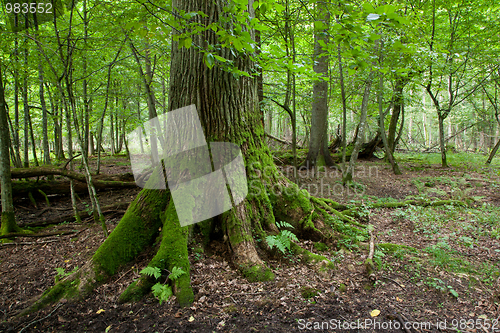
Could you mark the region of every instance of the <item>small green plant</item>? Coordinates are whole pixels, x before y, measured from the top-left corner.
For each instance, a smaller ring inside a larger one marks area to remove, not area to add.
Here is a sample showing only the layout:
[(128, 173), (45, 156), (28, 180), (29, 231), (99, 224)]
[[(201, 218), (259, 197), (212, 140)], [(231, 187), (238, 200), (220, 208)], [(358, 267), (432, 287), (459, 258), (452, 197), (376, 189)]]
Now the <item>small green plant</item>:
[(380, 269), (382, 266), (382, 257), (386, 256), (385, 255), (383, 251), (379, 250), (375, 250), (374, 253), (373, 259), (374, 261), (378, 266)]
[(491, 238), (498, 239), (496, 240), (500, 239), (500, 227), (496, 227), (491, 230)]
[(402, 220), (406, 217), (407, 213), (403, 210), (399, 208), (392, 212), (391, 215), (392, 216), (396, 219), (394, 220)]
[(306, 286), (303, 286), (301, 289), (301, 294), (304, 299), (310, 299), (315, 297), (318, 296), (319, 292), (319, 290), (318, 289)]
[[(287, 250), (290, 251), (291, 240), (298, 241), (298, 240), (295, 234), (288, 230), (280, 230), (279, 235), (270, 235), (266, 237), (266, 241), (271, 250), (276, 247), (285, 255)], [(280, 221), (282, 222), (276, 222), (277, 227), (280, 229), (286, 228), (290, 228), (294, 229), (292, 225), (286, 222)]]
[(78, 270), (78, 266), (76, 266), (72, 271), (68, 272), (66, 272), (64, 268), (60, 267), (55, 268), (55, 269), (57, 273), (54, 279), (55, 279), (55, 283), (56, 283), (68, 276), (74, 273)]
[(471, 248), (475, 247), (474, 246), (474, 239), (470, 237), (466, 236), (461, 236), (459, 239), (459, 243), (464, 246)]
[(438, 278), (429, 278), (426, 282), (426, 284), (435, 289), (444, 293), (448, 292), (455, 297), (458, 298), (459, 293), (455, 291), (452, 286), (448, 285), (445, 284), (445, 282)]
[[(182, 275), (187, 273), (180, 268), (175, 266), (172, 269), (172, 270), (165, 281), (165, 283), (158, 282), (154, 285), (153, 285), (151, 289), (153, 294), (158, 300), (161, 306), (163, 301), (167, 301), (173, 295), (172, 288), (166, 283), (169, 279), (173, 281), (177, 279)], [(148, 266), (141, 270), (140, 274), (146, 275), (152, 277), (157, 280), (162, 276), (160, 268)]]

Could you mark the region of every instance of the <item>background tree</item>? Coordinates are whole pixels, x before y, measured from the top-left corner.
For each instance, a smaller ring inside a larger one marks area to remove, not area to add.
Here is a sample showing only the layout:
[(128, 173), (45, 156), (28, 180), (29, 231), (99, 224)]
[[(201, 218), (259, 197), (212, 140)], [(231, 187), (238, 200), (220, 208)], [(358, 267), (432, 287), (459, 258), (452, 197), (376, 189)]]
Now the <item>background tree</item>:
[(315, 4), (318, 15), (315, 24), (315, 40), (313, 65), (314, 71), (318, 76), (313, 86), (313, 95), (311, 115), (311, 128), (309, 144), (309, 150), (303, 165), (309, 168), (317, 167), (319, 159), (319, 165), (325, 164), (328, 166), (334, 166), (335, 164), (330, 155), (329, 149), (328, 122), (328, 78), (329, 56), (325, 49), (326, 49), (329, 42), (328, 33), (328, 29), (330, 18), (327, 5), (323, 1), (319, 1)]

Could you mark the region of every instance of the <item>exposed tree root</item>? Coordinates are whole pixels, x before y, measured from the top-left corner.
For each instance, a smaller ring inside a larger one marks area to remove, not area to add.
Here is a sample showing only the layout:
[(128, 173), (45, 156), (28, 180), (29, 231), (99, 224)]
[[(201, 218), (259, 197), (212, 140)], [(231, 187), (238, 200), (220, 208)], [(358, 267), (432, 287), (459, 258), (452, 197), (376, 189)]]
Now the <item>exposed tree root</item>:
[(118, 271), (120, 267), (132, 260), (148, 246), (149, 246), (157, 235), (162, 224), (162, 214), (170, 200), (170, 193), (166, 191), (145, 189), (141, 191), (134, 201), (130, 205), (121, 221), (88, 262), (76, 272), (60, 281), (53, 287), (48, 290), (29, 307), (19, 314), (23, 315), (38, 310), (63, 298), (70, 299), (82, 298)]
[[(194, 299), (194, 295), (190, 283), (190, 263), (188, 257), (187, 245), (188, 231), (189, 227), (181, 227), (174, 206), (173, 201), (171, 201), (163, 218), (163, 226), (160, 247), (156, 254), (147, 266), (152, 267), (157, 267), (163, 272), (171, 272), (174, 267), (180, 268), (187, 273), (182, 275), (172, 283), (173, 291), (181, 307), (190, 305)], [(120, 297), (121, 302), (133, 301), (138, 300), (150, 291), (153, 284), (155, 283), (152, 278), (144, 275), (134, 282), (124, 291)]]
[[(233, 263), (250, 282), (274, 279), (274, 274), (257, 253), (257, 246), (266, 251), (270, 251), (265, 239), (268, 234), (276, 234), (281, 231), (275, 226), (275, 221), (285, 221), (293, 226), (292, 232), (302, 239), (331, 242), (337, 239), (359, 242), (358, 236), (368, 237), (368, 227), (356, 220), (360, 206), (351, 207), (326, 199), (311, 197), (307, 191), (299, 189), (297, 185), (288, 181), (276, 168), (269, 174), (263, 166), (272, 164), (272, 158), (267, 154), (256, 154), (260, 155), (256, 163), (246, 162), (253, 167), (247, 169), (249, 194), (244, 201), (231, 210), (199, 225), (213, 224), (219, 226), (232, 256)], [(188, 251), (188, 228), (181, 228), (169, 191), (143, 190), (129, 207), (119, 224), (84, 267), (72, 275), (62, 280), (40, 297), (25, 313), (36, 310), (61, 298), (74, 298), (83, 297), (114, 274), (125, 264), (132, 260), (147, 247), (152, 245), (161, 231), (160, 244), (156, 254), (150, 261), (149, 266), (156, 267), (167, 273), (178, 267), (187, 273), (172, 282), (174, 292), (180, 305), (187, 306), (191, 304), (194, 298), (190, 283)], [(134, 283), (119, 297), (121, 301), (137, 300), (150, 291), (154, 281), (146, 277), (142, 277)], [(302, 257), (303, 261), (318, 265), (319, 273), (327, 271), (334, 266), (326, 257), (314, 254), (292, 243), (291, 248), (293, 253)], [(411, 205), (436, 206), (448, 204), (465, 205), (462, 201), (450, 200), (443, 200), (432, 202), (408, 200), (403, 202), (374, 204), (369, 208), (393, 208)], [(370, 266), (373, 273), (373, 258)], [(247, 153), (247, 158), (251, 159), (252, 155)], [(261, 239), (258, 245), (255, 239)]]

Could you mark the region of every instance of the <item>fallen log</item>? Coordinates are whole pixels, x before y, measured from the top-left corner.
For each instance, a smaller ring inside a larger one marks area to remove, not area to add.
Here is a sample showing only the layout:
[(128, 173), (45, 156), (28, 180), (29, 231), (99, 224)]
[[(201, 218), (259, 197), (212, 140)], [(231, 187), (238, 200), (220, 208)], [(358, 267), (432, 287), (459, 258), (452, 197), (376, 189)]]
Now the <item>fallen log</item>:
[[(65, 180), (50, 181), (43, 180), (39, 181), (12, 181), (13, 195), (15, 198), (26, 197), (31, 193), (35, 197), (43, 198), (39, 191), (40, 190), (47, 195), (66, 195), (70, 194), (70, 182)], [(136, 182), (118, 181), (110, 181), (92, 180), (96, 190), (122, 189), (129, 188), (137, 188)], [(75, 191), (78, 193), (89, 193), (86, 182), (74, 181)]]
[[(37, 177), (52, 176), (63, 176), (75, 180), (82, 182), (87, 181), (84, 174), (53, 166), (41, 166), (43, 167), (25, 168), (17, 168), (11, 169), (11, 178), (16, 179)], [(121, 173), (123, 174), (109, 175), (93, 175), (93, 179), (97, 181), (133, 181), (134, 177), (132, 173)]]
[[(70, 212), (69, 214), (65, 214), (54, 218), (39, 220), (35, 222), (19, 225), (22, 227), (37, 227), (63, 223), (64, 222), (70, 222), (75, 221), (74, 214)], [(105, 215), (114, 213), (121, 212), (125, 213), (125, 210), (129, 207), (130, 202), (121, 202), (116, 204), (102, 207), (103, 214)], [(93, 216), (87, 211), (81, 211), (79, 216), (83, 219)]]

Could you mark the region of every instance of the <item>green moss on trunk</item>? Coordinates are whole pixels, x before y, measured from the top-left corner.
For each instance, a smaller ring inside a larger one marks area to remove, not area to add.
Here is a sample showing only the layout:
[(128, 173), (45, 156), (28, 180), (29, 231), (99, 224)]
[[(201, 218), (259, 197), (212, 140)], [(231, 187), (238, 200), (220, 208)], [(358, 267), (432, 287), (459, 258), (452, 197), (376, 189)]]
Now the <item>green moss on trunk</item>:
[(2, 212), (1, 216), (1, 220), (0, 235), (2, 236), (7, 235), (11, 233), (19, 233), (24, 231), (18, 226), (17, 226), (15, 218), (15, 213), (13, 212)]
[(96, 252), (92, 259), (95, 266), (96, 282), (102, 281), (107, 277), (115, 274), (120, 267), (133, 259), (153, 241), (162, 225), (161, 214), (165, 209), (169, 201), (170, 195), (168, 191), (144, 189), (130, 205), (122, 219), (118, 225)]
[[(181, 269), (187, 273), (182, 275), (173, 282), (173, 290), (181, 307), (190, 306), (195, 298), (190, 283), (190, 265), (187, 247), (189, 227), (181, 227), (177, 215), (173, 201), (171, 201), (166, 211), (162, 216), (163, 222), (163, 226), (162, 237), (159, 249), (156, 254), (147, 266), (159, 268), (163, 272), (167, 270), (171, 272), (175, 266)], [(130, 285), (120, 297), (120, 301), (138, 300), (148, 293), (155, 282), (151, 277), (142, 276), (139, 280)]]

